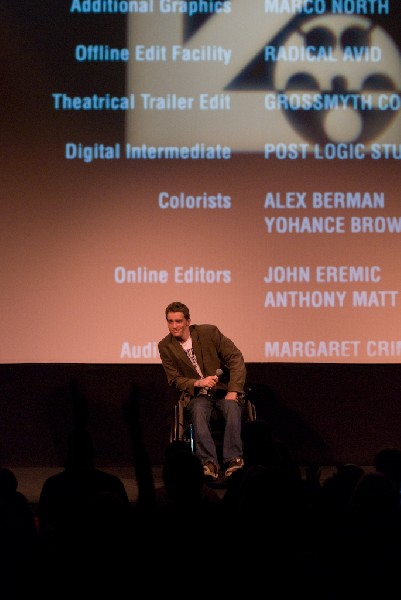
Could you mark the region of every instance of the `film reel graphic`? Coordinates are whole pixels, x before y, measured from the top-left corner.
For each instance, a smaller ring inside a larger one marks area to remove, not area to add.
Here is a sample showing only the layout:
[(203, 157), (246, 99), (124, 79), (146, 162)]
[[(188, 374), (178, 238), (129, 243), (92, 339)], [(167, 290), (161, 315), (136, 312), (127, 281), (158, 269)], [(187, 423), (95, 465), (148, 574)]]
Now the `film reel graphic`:
[[(385, 29), (384, 21), (360, 15), (336, 15), (326, 12), (322, 15), (265, 14), (261, 2), (255, 10), (245, 1), (237, 0), (230, 15), (202, 14), (169, 16), (167, 29), (165, 15), (153, 14), (151, 24), (143, 17), (136, 15), (130, 19), (129, 34), (133, 46), (140, 43), (149, 48), (162, 45), (159, 32), (163, 31), (163, 47), (166, 53), (176, 44), (189, 51), (201, 48), (219, 48), (230, 52), (229, 62), (157, 60), (141, 65), (133, 62), (127, 68), (127, 93), (142, 89), (158, 98), (164, 90), (194, 101), (191, 111), (171, 111), (167, 119), (163, 112), (145, 110), (138, 101), (135, 112), (128, 114), (126, 124), (126, 138), (134, 145), (145, 143), (153, 145), (191, 145), (199, 140), (208, 145), (226, 144), (234, 152), (264, 152), (265, 143), (309, 143), (311, 147), (337, 143), (364, 144), (368, 153), (372, 142), (399, 144), (401, 140), (401, 54), (398, 37)], [(286, 51), (294, 49), (302, 56), (306, 49), (314, 48), (317, 55), (326, 49), (332, 59), (322, 60), (305, 59), (287, 60), (279, 58), (270, 60), (267, 53), (269, 48)], [(229, 98), (231, 103), (215, 112), (200, 109), (196, 100), (206, 92), (210, 96)], [(306, 96), (323, 99), (323, 103), (306, 106), (303, 101)], [(287, 107), (280, 102), (288, 98)], [(298, 97), (302, 102), (293, 104)]]
[[(306, 48), (314, 48), (317, 56), (319, 52), (330, 59), (304, 62), (294, 65), (289, 62), (276, 61), (273, 73), (273, 86), (278, 94), (284, 94), (290, 105), (285, 114), (292, 127), (307, 141), (321, 145), (332, 142), (357, 143), (368, 144), (383, 134), (400, 111), (401, 67), (401, 55), (396, 45), (384, 30), (367, 18), (329, 15), (309, 19), (289, 34), (284, 41), (284, 53), (294, 51), (300, 55), (305, 54)], [(310, 99), (316, 95), (325, 100), (323, 109), (299, 108), (299, 99), (305, 95)], [(298, 104), (291, 103), (291, 96)]]

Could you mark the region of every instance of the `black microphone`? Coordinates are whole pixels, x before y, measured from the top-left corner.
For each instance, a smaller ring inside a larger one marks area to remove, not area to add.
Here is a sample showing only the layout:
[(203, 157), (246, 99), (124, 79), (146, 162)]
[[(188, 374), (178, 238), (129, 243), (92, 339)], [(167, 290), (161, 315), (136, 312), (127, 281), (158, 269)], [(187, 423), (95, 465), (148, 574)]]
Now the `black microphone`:
[[(219, 368), (217, 369), (215, 374), (218, 378), (223, 374), (223, 370)], [(207, 395), (211, 396), (212, 394), (212, 388), (208, 387), (207, 388)]]

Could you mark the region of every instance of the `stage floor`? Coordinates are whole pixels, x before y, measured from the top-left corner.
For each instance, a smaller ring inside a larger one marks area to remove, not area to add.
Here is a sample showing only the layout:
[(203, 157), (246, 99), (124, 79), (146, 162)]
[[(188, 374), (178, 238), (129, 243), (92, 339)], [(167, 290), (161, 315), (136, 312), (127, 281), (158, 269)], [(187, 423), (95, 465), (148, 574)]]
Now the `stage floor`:
[[(17, 478), (18, 484), (18, 491), (25, 495), (29, 503), (34, 505), (37, 504), (44, 481), (50, 476), (61, 471), (61, 467), (18, 467), (8, 466), (14, 473)], [(126, 489), (130, 502), (136, 502), (138, 495), (138, 488), (134, 470), (129, 467), (110, 468), (98, 466), (98, 468), (116, 475), (122, 480)], [(162, 473), (162, 465), (152, 466), (155, 487), (159, 488), (163, 486)], [(332, 466), (321, 467), (320, 481), (322, 481), (328, 477), (336, 471), (336, 467)], [(219, 481), (212, 484), (219, 494), (224, 494), (225, 489), (224, 482)], [(306, 467), (301, 467), (303, 477), (305, 477)], [(364, 467), (365, 470), (371, 470), (373, 467)]]

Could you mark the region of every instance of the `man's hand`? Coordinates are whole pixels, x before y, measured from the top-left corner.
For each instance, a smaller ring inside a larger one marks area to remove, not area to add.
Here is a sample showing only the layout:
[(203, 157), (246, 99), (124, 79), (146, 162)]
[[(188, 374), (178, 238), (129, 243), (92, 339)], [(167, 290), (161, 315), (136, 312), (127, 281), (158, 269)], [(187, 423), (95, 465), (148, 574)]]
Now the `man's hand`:
[(216, 384), (218, 380), (218, 377), (215, 375), (211, 375), (213, 376), (208, 376), (200, 380), (201, 386), (202, 387), (204, 387), (213, 388)]
[(228, 391), (225, 397), (226, 400), (232, 400), (236, 401), (238, 400), (238, 396), (237, 392), (233, 391), (229, 392)]

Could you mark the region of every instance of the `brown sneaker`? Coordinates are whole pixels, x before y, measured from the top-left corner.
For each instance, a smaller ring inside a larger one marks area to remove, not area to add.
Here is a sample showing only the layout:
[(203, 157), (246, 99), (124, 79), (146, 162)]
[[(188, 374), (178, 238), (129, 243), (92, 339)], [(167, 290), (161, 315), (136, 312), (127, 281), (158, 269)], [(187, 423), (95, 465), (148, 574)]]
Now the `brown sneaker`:
[(218, 478), (218, 469), (216, 465), (214, 463), (210, 462), (206, 462), (203, 466), (204, 474), (204, 476), (209, 478), (216, 479)]
[(242, 468), (244, 465), (244, 461), (242, 457), (238, 457), (229, 461), (226, 467), (225, 474), (226, 477), (229, 477), (235, 471)]

